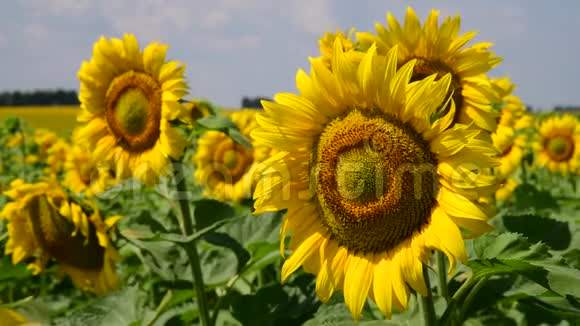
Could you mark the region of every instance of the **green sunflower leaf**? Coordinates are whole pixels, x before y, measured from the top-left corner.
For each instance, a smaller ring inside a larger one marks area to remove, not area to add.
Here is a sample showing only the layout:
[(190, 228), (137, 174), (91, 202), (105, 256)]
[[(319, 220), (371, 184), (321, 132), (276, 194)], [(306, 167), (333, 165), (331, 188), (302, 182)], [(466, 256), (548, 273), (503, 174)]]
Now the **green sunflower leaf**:
[(475, 252), (479, 258), (469, 261), (467, 265), (473, 269), (473, 278), (477, 279), (502, 274), (516, 274), (524, 277), (562, 296), (571, 295), (580, 298), (580, 271), (568, 265), (565, 258), (552, 256), (547, 245), (540, 242), (530, 245), (528, 239), (519, 234), (511, 233), (502, 234), (489, 234), (475, 241), (474, 246)]
[(244, 146), (249, 149), (252, 149), (253, 147), (249, 140), (243, 135), (240, 132), (237, 128), (227, 128), (227, 133), (235, 142), (240, 144)]
[(216, 200), (206, 199), (202, 199), (193, 202), (194, 208), (193, 214), (195, 215), (196, 229), (200, 230), (206, 228), (219, 221), (232, 218), (235, 216), (235, 211), (233, 207), (225, 203)]
[(200, 125), (208, 129), (213, 130), (224, 131), (230, 128), (237, 128), (236, 124), (228, 117), (220, 114), (221, 115), (209, 115), (198, 120), (196, 122)]

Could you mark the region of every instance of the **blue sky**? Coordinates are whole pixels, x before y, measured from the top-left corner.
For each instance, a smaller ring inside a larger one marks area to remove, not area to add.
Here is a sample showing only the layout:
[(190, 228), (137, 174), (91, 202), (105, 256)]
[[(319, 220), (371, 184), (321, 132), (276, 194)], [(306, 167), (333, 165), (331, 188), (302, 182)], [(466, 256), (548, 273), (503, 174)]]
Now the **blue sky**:
[(374, 31), (374, 22), (385, 22), (386, 11), (390, 11), (400, 20), (404, 19), (405, 8), (411, 4), (423, 22), (431, 8), (441, 10), (441, 17), (459, 14), (462, 18), (462, 32), (478, 30), (476, 41), (489, 41), (494, 43), (493, 51), (505, 60), (489, 74), (497, 77), (508, 75), (517, 86), (516, 94), (533, 107), (546, 108), (560, 104), (580, 105), (580, 86), (577, 81), (580, 74), (580, 20), (576, 17), (580, 9), (580, 1), (570, 0), (551, 2), (538, 0), (499, 1), (394, 1), (298, 0), (293, 1), (253, 0), (216, 0), (212, 1), (180, 0), (15, 0), (0, 3), (0, 90), (47, 88), (79, 88), (76, 73), (82, 61), (90, 58), (93, 43), (101, 35), (116, 37), (126, 32), (135, 33), (142, 47), (153, 39), (170, 45), (168, 57), (187, 63), (186, 74), (191, 87), (192, 96), (205, 98), (225, 107), (239, 107), (242, 95), (270, 97), (277, 92), (295, 91), (295, 74), (298, 68), (308, 69), (308, 56), (318, 55), (317, 39), (326, 31), (347, 30), (353, 25), (358, 31)]

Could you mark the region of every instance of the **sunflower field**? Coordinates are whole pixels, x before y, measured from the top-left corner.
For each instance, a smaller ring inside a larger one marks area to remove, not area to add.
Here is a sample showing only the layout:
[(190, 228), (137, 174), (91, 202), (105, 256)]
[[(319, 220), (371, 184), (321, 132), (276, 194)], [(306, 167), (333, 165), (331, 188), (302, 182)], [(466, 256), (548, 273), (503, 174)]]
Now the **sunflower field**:
[(297, 93), (280, 92), (260, 108), (226, 111), (190, 92), (183, 62), (168, 59), (168, 45), (153, 43), (141, 47), (133, 34), (99, 38), (78, 71), (80, 107), (74, 132), (64, 135), (29, 126), (24, 119), (6, 119), (0, 129), (0, 209), (0, 325), (308, 325), (580, 325), (580, 120), (572, 114), (529, 113), (508, 77), (494, 78), (490, 73), (503, 60), (491, 50), (492, 43), (472, 43), (475, 32), (460, 33), (460, 17), (440, 17), (435, 9), (422, 22), (410, 7), (401, 22), (388, 13), (386, 23), (376, 23), (376, 31), (327, 32), (319, 38), (320, 53), (313, 53), (308, 69), (296, 72)]

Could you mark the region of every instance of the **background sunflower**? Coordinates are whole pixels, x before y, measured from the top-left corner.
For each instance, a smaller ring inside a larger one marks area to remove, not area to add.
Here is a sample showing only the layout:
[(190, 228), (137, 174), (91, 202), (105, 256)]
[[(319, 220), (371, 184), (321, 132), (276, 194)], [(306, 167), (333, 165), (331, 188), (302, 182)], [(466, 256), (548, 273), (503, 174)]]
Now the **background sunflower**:
[(118, 288), (118, 278), (114, 268), (119, 257), (109, 238), (109, 231), (121, 217), (117, 216), (109, 217), (103, 221), (95, 205), (89, 202), (78, 203), (70, 199), (59, 185), (51, 181), (32, 184), (25, 183), (21, 180), (14, 180), (11, 185), (11, 189), (4, 193), (14, 201), (5, 205), (0, 216), (8, 222), (8, 239), (4, 253), (12, 255), (12, 263), (16, 264), (29, 258), (36, 259), (27, 266), (36, 273), (40, 273), (48, 262), (55, 260), (59, 265), (60, 270), (68, 274), (78, 288), (98, 294), (104, 294)]
[(480, 128), (492, 132), (496, 126), (497, 113), (493, 110), (491, 104), (497, 103), (497, 96), (484, 74), (502, 61), (489, 51), (492, 43), (479, 43), (468, 46), (467, 45), (477, 33), (472, 31), (459, 36), (460, 24), (460, 16), (446, 18), (440, 26), (438, 20), (439, 12), (433, 9), (422, 26), (413, 9), (408, 7), (403, 27), (389, 12), (387, 16), (387, 27), (376, 22), (377, 35), (367, 32), (360, 32), (355, 35), (362, 50), (366, 51), (372, 44), (376, 44), (378, 53), (383, 55), (396, 45), (398, 49), (398, 63), (399, 67), (412, 60), (416, 60), (413, 73), (412, 80), (420, 80), (434, 74), (439, 78), (448, 73), (452, 76), (451, 86), (448, 91), (456, 105), (456, 115), (453, 121), (465, 124), (473, 122)]
[(141, 51), (134, 35), (128, 34), (122, 39), (107, 39), (103, 37), (95, 44), (91, 61), (83, 63), (78, 74), (81, 83), (80, 90), (81, 112), (78, 117), (79, 121), (87, 123), (77, 133), (79, 145), (88, 147), (97, 162), (102, 161), (110, 162), (118, 178), (126, 178), (132, 176), (150, 185), (155, 184), (160, 176), (171, 172), (169, 165), (171, 159), (177, 160), (182, 156), (186, 143), (186, 138), (169, 121), (183, 119), (188, 115), (187, 109), (178, 101), (188, 93), (183, 74), (185, 67), (176, 61), (167, 62), (165, 58), (166, 46), (153, 43)]
[(203, 186), (205, 195), (219, 200), (237, 202), (245, 198), (250, 198), (258, 176), (256, 171), (261, 167), (260, 163), (269, 157), (272, 151), (270, 147), (261, 145), (254, 142), (251, 133), (257, 126), (257, 110), (241, 110), (230, 114), (231, 119), (239, 128), (242, 135), (249, 139), (254, 148), (248, 148), (238, 143), (221, 131), (207, 131), (198, 140), (196, 153), (192, 158), (196, 166), (194, 177), (197, 183)]

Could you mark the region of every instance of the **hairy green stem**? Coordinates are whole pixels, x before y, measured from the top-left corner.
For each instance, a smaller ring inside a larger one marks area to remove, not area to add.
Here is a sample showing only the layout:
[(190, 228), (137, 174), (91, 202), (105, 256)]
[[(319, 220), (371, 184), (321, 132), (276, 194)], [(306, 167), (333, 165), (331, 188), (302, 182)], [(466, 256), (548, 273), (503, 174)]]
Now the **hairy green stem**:
[(439, 292), (440, 294), (445, 300), (448, 303), (450, 299), (449, 294), (447, 282), (447, 272), (445, 262), (445, 256), (442, 252), (438, 251), (437, 251), (436, 255), (437, 263), (438, 276), (439, 286)]
[[(186, 252), (190, 262), (194, 284), (200, 316), (202, 326), (212, 326), (209, 313), (209, 309), (205, 293), (205, 288), (201, 269), (200, 258), (197, 249), (195, 240), (182, 244)], [(187, 198), (181, 198), (179, 197), (188, 194), (182, 163), (180, 162), (173, 162), (174, 174), (176, 181), (176, 186), (179, 205), (181, 213), (180, 227), (184, 236), (190, 236), (195, 232), (194, 227), (192, 222), (193, 218)]]
[(423, 318), (423, 325), (428, 326), (436, 326), (436, 318), (432, 293), (428, 274), (428, 270), (427, 265), (423, 265), (423, 275), (427, 289), (427, 297), (420, 296), (420, 301)]
[(22, 158), (21, 175), (21, 179), (26, 181), (26, 174), (27, 169), (26, 158), (26, 152), (25, 135), (24, 131), (20, 127), (19, 132), (22, 138), (21, 137), (21, 142), (20, 146)]
[(481, 279), (473, 286), (473, 287), (465, 299), (459, 313), (459, 323), (463, 323), (467, 313), (472, 301), (473, 301), (479, 291), (485, 284), (489, 277), (485, 277)]
[(449, 321), (451, 321), (451, 324), (454, 325), (455, 309), (457, 305), (474, 285), (476, 283), (476, 279), (471, 274), (468, 278), (455, 293), (449, 302), (447, 307), (442, 316), (440, 321), (440, 325), (446, 325), (450, 324)]

